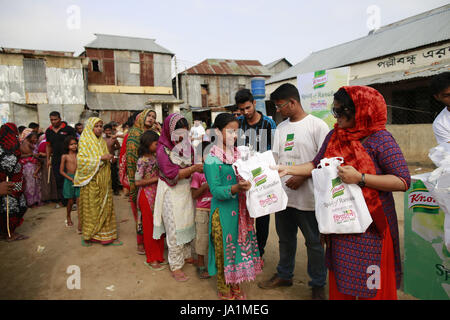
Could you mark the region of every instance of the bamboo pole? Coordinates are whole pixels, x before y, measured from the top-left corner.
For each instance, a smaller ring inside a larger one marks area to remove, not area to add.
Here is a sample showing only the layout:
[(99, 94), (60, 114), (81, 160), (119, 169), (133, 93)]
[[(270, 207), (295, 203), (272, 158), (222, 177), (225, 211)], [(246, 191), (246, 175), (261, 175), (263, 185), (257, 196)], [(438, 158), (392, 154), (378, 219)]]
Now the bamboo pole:
[[(7, 204), (6, 203), (7, 211), (7, 225), (8, 237), (11, 238), (9, 223), (9, 196), (7, 192), (6, 200)], [(9, 182), (9, 178), (7, 175), (6, 180), (6, 182)]]

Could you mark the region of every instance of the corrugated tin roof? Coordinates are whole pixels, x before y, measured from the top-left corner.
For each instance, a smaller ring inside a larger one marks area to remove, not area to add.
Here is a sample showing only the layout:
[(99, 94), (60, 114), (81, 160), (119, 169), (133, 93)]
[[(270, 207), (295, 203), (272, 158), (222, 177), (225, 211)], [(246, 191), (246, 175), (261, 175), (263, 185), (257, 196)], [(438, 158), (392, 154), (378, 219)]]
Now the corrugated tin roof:
[(373, 59), (395, 53), (443, 41), (450, 39), (450, 5), (446, 5), (423, 13), (382, 27), (374, 32), (369, 33), (367, 36), (342, 44), (310, 54), (309, 56), (294, 66), (274, 76), (266, 82), (268, 84), (285, 80), (297, 77), (297, 75), (318, 70), (335, 68)]
[(174, 55), (171, 51), (157, 44), (154, 39), (139, 38), (133, 37), (129, 37), (112, 35), (100, 34), (94, 34), (97, 38), (93, 41), (86, 45), (85, 44), (85, 48), (113, 49), (124, 50), (143, 51), (147, 52), (160, 53)]
[(89, 109), (94, 110), (140, 110), (145, 108), (147, 104), (156, 103), (172, 103), (177, 104), (182, 102), (172, 95), (161, 95), (139, 94), (111, 93), (101, 93), (87, 92), (86, 98)]
[(182, 74), (192, 74), (215, 75), (231, 75), (254, 76), (270, 76), (270, 71), (257, 60), (242, 60), (220, 59), (207, 59), (202, 62), (192, 67), (181, 73)]
[(73, 56), (75, 52), (61, 51), (37, 50), (33, 49), (9, 48), (5, 48), (3, 46), (1, 52), (5, 53), (22, 54), (38, 55), (45, 56), (51, 56), (64, 57), (80, 59), (81, 58), (75, 57)]
[(264, 65), (267, 69), (270, 69), (276, 65), (280, 62), (284, 60), (289, 66), (293, 66), (292, 65), (286, 58), (281, 58), (279, 59), (274, 61), (268, 64)]

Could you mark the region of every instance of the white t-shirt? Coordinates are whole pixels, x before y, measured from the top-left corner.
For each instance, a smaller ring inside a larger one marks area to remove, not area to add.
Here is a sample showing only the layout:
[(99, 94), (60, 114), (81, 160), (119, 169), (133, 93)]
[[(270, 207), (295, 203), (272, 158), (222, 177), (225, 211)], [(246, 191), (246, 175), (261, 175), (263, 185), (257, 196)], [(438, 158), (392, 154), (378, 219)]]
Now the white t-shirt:
[[(283, 165), (297, 165), (312, 161), (319, 151), (326, 136), (330, 130), (327, 124), (322, 120), (312, 115), (308, 115), (303, 119), (296, 122), (292, 122), (288, 119), (282, 122), (275, 131), (274, 140), (272, 151), (277, 154), (275, 160), (278, 154), (278, 164)], [(285, 186), (285, 182), (292, 176), (286, 176), (281, 178), (284, 189), (288, 196), (288, 207), (292, 207), (304, 211), (314, 211), (315, 207), (312, 178), (307, 180), (295, 191)]]
[(433, 123), (433, 130), (438, 144), (450, 142), (450, 112), (446, 106), (439, 114), (436, 118)]
[(206, 133), (202, 125), (198, 125), (200, 126), (193, 126), (190, 131), (190, 134), (192, 138), (199, 138)]

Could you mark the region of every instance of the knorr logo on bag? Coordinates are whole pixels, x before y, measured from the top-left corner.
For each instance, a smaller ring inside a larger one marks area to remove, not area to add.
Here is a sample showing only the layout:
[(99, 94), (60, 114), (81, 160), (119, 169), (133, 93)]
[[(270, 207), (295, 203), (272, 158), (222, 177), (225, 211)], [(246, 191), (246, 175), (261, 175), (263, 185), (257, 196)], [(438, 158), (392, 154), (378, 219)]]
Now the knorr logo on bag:
[(333, 199), (344, 194), (344, 190), (345, 188), (340, 178), (338, 177), (334, 179), (332, 179), (332, 197)]
[(432, 214), (439, 214), (439, 206), (434, 199), (430, 194), (428, 190), (422, 181), (418, 180), (413, 183), (413, 188), (408, 197), (408, 208), (413, 210), (413, 212), (418, 212)]
[(257, 187), (263, 184), (267, 181), (267, 175), (263, 174), (262, 168), (260, 167), (258, 168), (251, 171), (251, 172), (253, 176), (253, 179), (255, 183), (256, 187)]
[(277, 202), (278, 201), (278, 197), (274, 194), (269, 194), (266, 199), (263, 199), (259, 201), (261, 206), (263, 208), (267, 206)]
[(285, 147), (284, 151), (292, 151), (294, 144), (294, 133), (290, 134), (288, 134), (286, 138)]
[(333, 217), (335, 223), (338, 224), (349, 222), (355, 220), (356, 216), (354, 211), (350, 209), (347, 210), (346, 210), (341, 214), (334, 214)]

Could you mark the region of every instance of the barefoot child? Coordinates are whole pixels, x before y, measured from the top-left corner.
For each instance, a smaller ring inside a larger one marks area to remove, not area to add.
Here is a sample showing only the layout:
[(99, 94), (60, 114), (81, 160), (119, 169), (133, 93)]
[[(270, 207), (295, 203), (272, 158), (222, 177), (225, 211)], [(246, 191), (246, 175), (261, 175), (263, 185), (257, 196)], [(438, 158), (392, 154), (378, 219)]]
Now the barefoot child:
[[(72, 207), (74, 203), (74, 198), (76, 199), (80, 196), (80, 191), (78, 187), (73, 187), (75, 173), (77, 168), (77, 158), (78, 146), (76, 138), (69, 136), (64, 140), (65, 154), (64, 153), (61, 159), (60, 174), (65, 178), (63, 188), (63, 195), (65, 199), (68, 199), (67, 208), (67, 216), (66, 225), (70, 227), (74, 225), (71, 219), (71, 215)], [(80, 220), (79, 218), (78, 231), (81, 231)]]
[[(210, 276), (206, 268), (204, 258), (208, 253), (209, 231), (209, 216), (212, 196), (207, 183), (204, 172), (195, 172), (192, 177), (191, 184), (191, 191), (193, 199), (196, 200), (195, 221), (196, 227), (195, 250), (197, 254), (197, 272), (200, 279), (208, 279)], [(206, 157), (205, 150), (210, 143), (205, 141), (201, 145), (202, 149), (203, 163)]]
[(153, 213), (159, 175), (159, 171), (156, 160), (156, 154), (159, 136), (156, 132), (149, 130), (144, 133), (140, 139), (140, 145), (138, 151), (140, 157), (137, 162), (137, 169), (135, 175), (135, 185), (139, 188), (138, 195), (138, 204), (141, 214), (141, 221), (138, 221), (138, 232), (143, 231), (144, 245), (147, 260), (145, 263), (150, 269), (158, 271), (166, 268), (160, 264), (165, 261), (163, 256), (164, 250), (164, 236), (157, 240), (153, 238)]

